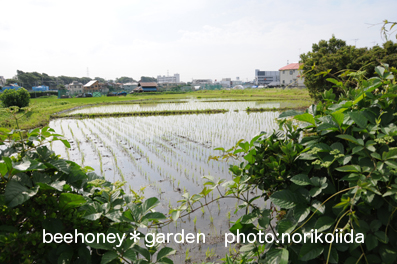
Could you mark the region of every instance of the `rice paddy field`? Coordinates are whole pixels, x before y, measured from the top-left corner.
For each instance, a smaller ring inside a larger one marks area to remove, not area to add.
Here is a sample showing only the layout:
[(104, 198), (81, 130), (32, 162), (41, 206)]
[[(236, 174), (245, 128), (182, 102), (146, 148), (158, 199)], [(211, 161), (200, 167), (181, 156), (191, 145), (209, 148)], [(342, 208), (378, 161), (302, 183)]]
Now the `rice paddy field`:
[[(150, 95), (128, 96), (124, 98), (77, 98), (70, 99), (40, 98), (32, 100), (31, 110), (20, 113), (19, 127), (26, 129), (47, 125), (66, 137), (71, 144), (71, 148), (67, 148), (55, 141), (50, 147), (62, 157), (93, 168), (96, 173), (113, 182), (122, 180), (127, 183), (124, 187), (126, 192), (143, 190), (145, 199), (155, 196), (160, 198), (162, 204), (155, 209), (167, 214), (170, 208), (175, 208), (183, 194), (187, 192), (191, 195), (201, 192), (204, 186), (202, 177), (208, 175), (228, 180), (232, 178), (228, 170), (230, 164), (238, 164), (242, 161), (231, 160), (227, 162), (208, 160), (210, 156), (221, 155), (222, 152), (213, 150), (218, 147), (231, 148), (240, 139), (248, 140), (263, 131), (270, 132), (278, 127), (274, 120), (280, 113), (277, 109), (306, 107), (311, 104), (306, 90), (294, 89), (279, 90), (270, 89), (262, 90), (201, 92), (176, 95)], [(224, 248), (224, 234), (228, 232), (232, 222), (241, 217), (235, 211), (239, 204), (233, 199), (221, 199), (192, 214), (157, 231), (164, 233), (177, 233), (184, 229), (185, 233), (204, 233), (206, 237), (205, 243), (197, 244), (169, 244), (179, 252), (173, 257), (175, 263), (184, 263), (188, 255), (192, 263), (199, 263), (221, 259), (232, 247)], [(15, 122), (3, 111), (0, 116), (0, 125), (6, 127), (13, 127)], [(262, 112), (248, 111), (251, 109), (268, 109), (272, 111)], [(203, 114), (207, 109), (210, 114)], [(133, 114), (128, 116), (122, 113)]]
[[(226, 113), (208, 115), (204, 114), (186, 115), (114, 117), (82, 119), (70, 119), (66, 118), (52, 120), (49, 125), (59, 133), (63, 134), (71, 142), (71, 148), (67, 149), (60, 144), (55, 143), (50, 147), (63, 157), (87, 166), (94, 168), (96, 173), (104, 176), (111, 181), (126, 181), (125, 191), (129, 193), (131, 188), (135, 190), (145, 187), (145, 198), (156, 196), (162, 201), (161, 206), (156, 209), (165, 213), (171, 208), (176, 206), (178, 201), (185, 192), (192, 194), (199, 193), (203, 187), (202, 176), (211, 175), (217, 178), (231, 179), (228, 169), (229, 165), (240, 161), (219, 162), (207, 159), (212, 155), (221, 155), (220, 151), (214, 151), (215, 147), (223, 147), (227, 148), (235, 145), (238, 140), (243, 139), (249, 140), (262, 131), (270, 132), (278, 127), (274, 120), (280, 112), (248, 113), (244, 111), (235, 112), (231, 111)], [(159, 232), (170, 233), (180, 232), (182, 228), (187, 232), (202, 232), (206, 234), (206, 243), (201, 245), (194, 244), (186, 245), (177, 244), (173, 246), (177, 249), (179, 254), (175, 257), (176, 263), (184, 263), (187, 246), (193, 261), (205, 260), (208, 254), (221, 257), (230, 250), (224, 247), (224, 233), (228, 232), (231, 223), (240, 217), (233, 213), (238, 205), (234, 199), (223, 199), (218, 202), (212, 203), (203, 210), (194, 212), (190, 217), (164, 228)]]
[(257, 101), (235, 102), (216, 102), (204, 101), (192, 99), (193, 100), (186, 100), (179, 102), (170, 103), (138, 104), (131, 104), (109, 105), (90, 107), (80, 109), (69, 112), (68, 115), (79, 114), (111, 113), (143, 112), (156, 111), (167, 111), (174, 110), (172, 111), (218, 109), (223, 109), (231, 111), (234, 110), (245, 110), (248, 108), (269, 108), (292, 107), (298, 107), (301, 103), (297, 101), (286, 101), (281, 103), (272, 101)]

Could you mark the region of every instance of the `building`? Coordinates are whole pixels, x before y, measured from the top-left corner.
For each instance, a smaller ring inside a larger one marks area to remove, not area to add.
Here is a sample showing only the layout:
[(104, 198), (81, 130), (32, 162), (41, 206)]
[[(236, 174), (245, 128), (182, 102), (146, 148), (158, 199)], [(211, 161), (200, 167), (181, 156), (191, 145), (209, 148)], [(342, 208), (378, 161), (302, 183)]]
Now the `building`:
[(299, 87), (305, 87), (304, 82), (304, 78), (301, 78), (302, 73), (299, 69), (300, 64), (298, 63), (291, 63), (279, 69), (280, 75), (280, 84), (284, 86)]
[(123, 89), (127, 91), (132, 91), (134, 89), (138, 87), (138, 83), (134, 82), (128, 82), (130, 83), (126, 83), (122, 85), (122, 89)]
[(90, 81), (86, 84), (83, 87), (83, 92), (86, 93), (98, 92), (101, 91), (101, 86), (97, 80), (94, 80)]
[(2, 76), (0, 76), (0, 85), (1, 87), (5, 86), (6, 82), (6, 79)]
[(2, 87), (2, 91), (8, 90), (10, 89), (17, 90), (21, 88), (17, 83), (13, 83), (15, 84), (9, 84), (11, 85)]
[(158, 84), (167, 83), (180, 83), (180, 75), (177, 73), (172, 76), (164, 76), (164, 75), (162, 76), (158, 75), (157, 78), (157, 82)]
[(210, 79), (193, 79), (192, 81), (192, 85), (208, 84), (212, 84), (212, 80)]
[(134, 89), (134, 91), (151, 92), (157, 92), (157, 83), (155, 82), (139, 82), (138, 85), (138, 87)]
[(42, 85), (40, 86), (34, 86), (32, 87), (32, 91), (36, 91), (37, 92), (41, 91), (42, 92), (49, 91), (49, 86), (46, 86)]
[(260, 86), (265, 86), (271, 83), (271, 82), (275, 82), (280, 81), (280, 75), (279, 71), (261, 71), (258, 69), (256, 69), (255, 72), (255, 85)]
[(66, 89), (71, 93), (73, 94), (78, 93), (83, 93), (83, 84), (77, 81), (73, 81), (73, 82), (68, 85), (67, 85)]

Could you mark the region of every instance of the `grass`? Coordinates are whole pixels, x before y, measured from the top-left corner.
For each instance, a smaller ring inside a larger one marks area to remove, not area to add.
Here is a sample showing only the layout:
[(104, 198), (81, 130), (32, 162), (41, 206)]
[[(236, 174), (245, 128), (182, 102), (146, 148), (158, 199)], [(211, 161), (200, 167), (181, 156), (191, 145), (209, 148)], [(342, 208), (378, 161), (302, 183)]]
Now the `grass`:
[[(31, 100), (30, 107), (31, 111), (20, 112), (21, 119), (19, 120), (20, 128), (25, 129), (29, 129), (46, 126), (54, 114), (67, 110), (84, 106), (95, 105), (137, 103), (158, 103), (157, 100), (171, 100), (195, 98), (210, 99), (208, 98), (230, 99), (238, 101), (241, 100), (245, 101), (250, 100), (262, 100), (266, 99), (273, 100), (310, 100), (307, 89), (295, 89), (256, 89), (234, 90), (219, 90), (213, 91), (205, 90), (180, 94), (168, 94), (134, 95), (107, 97), (73, 98), (67, 98), (59, 99), (55, 96), (35, 98)], [(11, 114), (7, 113), (4, 108), (0, 112), (0, 127), (15, 128), (15, 123), (11, 117)]]

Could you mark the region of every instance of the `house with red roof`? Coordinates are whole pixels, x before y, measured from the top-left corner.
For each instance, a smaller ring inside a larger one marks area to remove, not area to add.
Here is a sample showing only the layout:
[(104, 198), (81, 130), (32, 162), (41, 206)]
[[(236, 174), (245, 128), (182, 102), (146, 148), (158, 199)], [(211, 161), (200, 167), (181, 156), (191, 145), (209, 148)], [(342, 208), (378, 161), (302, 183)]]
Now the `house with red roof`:
[(305, 87), (304, 82), (304, 78), (300, 76), (302, 76), (302, 70), (299, 69), (300, 63), (291, 63), (279, 69), (280, 75), (280, 84), (284, 86), (295, 87)]

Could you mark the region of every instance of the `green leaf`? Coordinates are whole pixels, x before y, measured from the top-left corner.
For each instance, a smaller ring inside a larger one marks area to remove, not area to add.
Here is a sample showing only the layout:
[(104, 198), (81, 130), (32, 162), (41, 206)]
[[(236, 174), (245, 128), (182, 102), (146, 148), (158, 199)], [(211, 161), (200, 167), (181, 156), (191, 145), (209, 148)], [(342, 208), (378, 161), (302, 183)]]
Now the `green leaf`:
[(349, 156), (345, 156), (343, 159), (343, 165), (345, 165), (349, 163), (351, 161), (352, 157), (350, 154)]
[(283, 220), (279, 221), (277, 225), (277, 229), (278, 233), (290, 233), (294, 230), (298, 223), (293, 220), (288, 218), (285, 219), (281, 219)]
[(265, 261), (264, 259), (263, 263), (270, 264), (288, 264), (289, 254), (288, 250), (284, 249), (280, 249), (272, 248), (266, 253)]
[(328, 229), (335, 223), (335, 219), (332, 218), (327, 216), (322, 216), (317, 220), (315, 225), (315, 229), (317, 229), (317, 232), (322, 232)]
[(148, 213), (144, 216), (142, 217), (141, 221), (147, 220), (146, 219), (150, 221), (166, 219), (165, 215), (163, 213), (157, 212), (151, 212), (149, 213)]
[(69, 164), (64, 160), (49, 160), (46, 164), (47, 166), (56, 168), (58, 170), (65, 173), (69, 173)]
[(267, 209), (266, 209), (261, 213), (261, 217), (258, 220), (258, 224), (263, 228), (267, 228), (268, 224), (269, 226), (270, 220), (270, 215), (271, 211)]
[(42, 190), (54, 190), (54, 189), (59, 191), (63, 191), (63, 186), (65, 185), (66, 181), (55, 181), (49, 184), (48, 183), (44, 183), (40, 182), (36, 183)]
[(334, 143), (330, 146), (332, 150), (336, 150), (334, 149), (340, 150), (338, 151), (342, 154), (344, 154), (344, 148), (343, 144), (339, 142), (336, 142)]
[(311, 183), (311, 182), (306, 174), (299, 174), (294, 176), (290, 179), (290, 180), (297, 185), (301, 186), (310, 185)]
[(60, 140), (64, 145), (66, 148), (70, 148), (70, 144), (67, 140), (61, 139)]
[(149, 251), (148, 250), (137, 245), (133, 245), (135, 246), (132, 249), (134, 250), (146, 258), (146, 260), (150, 261), (150, 256), (151, 256)]
[(294, 209), (294, 216), (298, 223), (304, 221), (310, 213), (310, 207), (306, 205), (302, 204), (298, 204)]
[(358, 126), (362, 128), (366, 128), (368, 121), (368, 120), (362, 113), (356, 112), (350, 112), (348, 115)]
[(388, 160), (384, 162), (386, 163), (384, 164), (386, 164), (392, 168), (395, 169), (397, 169), (397, 162)]
[(258, 216), (252, 213), (249, 213), (251, 214), (244, 215), (241, 220), (241, 223), (244, 224), (248, 224), (253, 223), (257, 218), (258, 220)]
[(397, 148), (390, 148), (388, 152), (383, 152), (382, 156), (382, 160), (395, 159), (397, 159)]
[(6, 205), (11, 208), (21, 204), (30, 199), (32, 196), (36, 195), (39, 189), (39, 185), (31, 189), (29, 189), (17, 182), (13, 180), (11, 180), (6, 185), (4, 194)]
[(336, 168), (337, 171), (346, 172), (361, 172), (361, 167), (358, 165), (347, 165), (340, 167)]
[(110, 213), (105, 214), (105, 218), (106, 217), (111, 220), (115, 222), (121, 222), (123, 220), (122, 213), (122, 212), (117, 210), (115, 211), (114, 211)]
[(142, 214), (146, 214), (147, 212), (155, 207), (160, 203), (158, 199), (159, 198), (153, 197), (146, 199), (145, 201), (142, 205)]
[(315, 124), (315, 120), (314, 118), (311, 114), (307, 113), (303, 113), (305, 114), (296, 115), (294, 118), (295, 120), (311, 123), (313, 125), (317, 125)]
[(384, 75), (385, 68), (381, 66), (377, 66), (376, 68), (375, 66), (375, 70), (377, 74), (381, 77), (385, 76)]
[(78, 207), (86, 203), (86, 201), (83, 196), (77, 194), (69, 193), (62, 193), (60, 196), (59, 201), (60, 207), (64, 209)]
[(91, 214), (83, 217), (85, 219), (89, 220), (94, 221), (98, 219), (102, 216), (102, 213), (93, 213), (95, 214)]
[(0, 163), (0, 174), (4, 176), (6, 176), (4, 175), (8, 172), (7, 165), (4, 163)]
[(288, 110), (280, 114), (278, 118), (283, 118), (293, 116), (299, 115), (303, 113), (304, 112), (293, 110)]
[(308, 261), (314, 259), (319, 256), (323, 252), (324, 248), (322, 244), (318, 243), (310, 244), (312, 243), (304, 243), (300, 250), (299, 255), (299, 259), (302, 261)]
[(281, 208), (290, 209), (297, 205), (299, 203), (303, 202), (303, 197), (296, 193), (294, 193), (289, 190), (282, 190), (274, 193), (270, 198), (273, 203)]
[(352, 136), (344, 134), (340, 135), (337, 135), (336, 137), (346, 140), (358, 145), (362, 145), (357, 141), (357, 139)]
[(326, 81), (333, 83), (338, 86), (341, 86), (343, 83), (339, 81), (335, 80), (337, 79), (331, 78), (327, 78)]
[(255, 158), (256, 152), (255, 148), (254, 150), (253, 148), (248, 154), (244, 156), (244, 159), (248, 161), (250, 164), (254, 164), (256, 160)]
[(158, 252), (157, 257), (157, 261), (160, 261), (161, 259), (170, 255), (174, 255), (176, 252), (176, 250), (172, 248), (168, 247), (165, 247), (163, 248)]
[(109, 251), (107, 252), (103, 255), (101, 260), (101, 264), (106, 264), (112, 261), (117, 258), (118, 258), (118, 256), (116, 252), (114, 251)]
[(365, 239), (365, 243), (368, 251), (370, 251), (378, 246), (378, 239), (372, 234), (367, 234), (366, 238)]
[(332, 113), (331, 115), (336, 123), (340, 126), (342, 125), (344, 118), (344, 114), (342, 113)]
[(175, 221), (179, 218), (180, 214), (180, 211), (179, 210), (176, 210), (172, 211), (171, 215), (171, 219), (174, 221)]
[(315, 197), (320, 194), (323, 188), (319, 187), (315, 187), (311, 188), (309, 192), (311, 197)]

